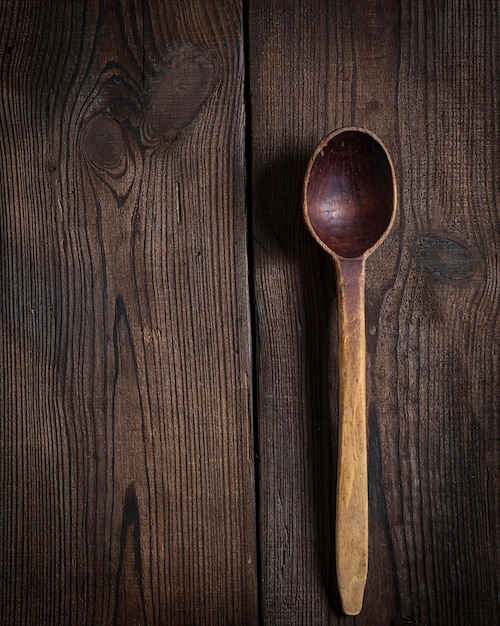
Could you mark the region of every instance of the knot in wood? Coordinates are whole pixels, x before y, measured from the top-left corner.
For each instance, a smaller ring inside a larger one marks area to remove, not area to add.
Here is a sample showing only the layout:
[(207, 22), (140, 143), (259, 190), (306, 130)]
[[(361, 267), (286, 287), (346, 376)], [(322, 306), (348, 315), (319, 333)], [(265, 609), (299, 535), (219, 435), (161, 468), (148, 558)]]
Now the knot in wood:
[(98, 116), (91, 118), (84, 128), (83, 137), (83, 151), (88, 160), (99, 170), (114, 171), (122, 169), (125, 165), (126, 157), (126, 145), (122, 129), (118, 122), (108, 115), (99, 114)]
[(142, 129), (142, 138), (145, 144), (153, 144), (171, 139), (194, 120), (202, 106), (213, 92), (218, 72), (218, 65), (212, 54), (207, 51), (203, 51), (187, 45), (172, 55), (163, 68), (152, 77), (146, 96)]

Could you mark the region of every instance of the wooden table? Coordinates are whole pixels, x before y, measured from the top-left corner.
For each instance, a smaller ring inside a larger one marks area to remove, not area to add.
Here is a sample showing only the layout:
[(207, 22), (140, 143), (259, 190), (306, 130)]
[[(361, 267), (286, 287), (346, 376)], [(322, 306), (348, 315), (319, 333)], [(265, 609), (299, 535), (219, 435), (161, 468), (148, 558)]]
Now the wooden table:
[[(138, 0), (0, 0), (1, 401), (0, 624), (16, 626), (95, 625), (357, 625), (496, 626), (499, 620), (499, 305), (500, 19), (498, 3), (487, 0), (338, 1)], [(370, 562), (363, 612), (356, 618), (342, 617), (336, 588), (334, 542), (337, 418), (337, 322), (335, 284), (331, 262), (306, 231), (301, 214), (301, 189), (306, 163), (316, 144), (331, 130), (346, 125), (361, 125), (380, 135), (393, 157), (398, 181), (399, 211), (391, 236), (367, 263), (367, 282)]]

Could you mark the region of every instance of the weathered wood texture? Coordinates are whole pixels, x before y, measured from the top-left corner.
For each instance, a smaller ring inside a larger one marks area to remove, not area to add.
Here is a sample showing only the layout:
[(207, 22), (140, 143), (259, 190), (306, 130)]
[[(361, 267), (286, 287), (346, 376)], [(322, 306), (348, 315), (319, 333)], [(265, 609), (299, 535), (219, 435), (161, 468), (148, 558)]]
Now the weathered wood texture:
[(246, 241), (242, 19), (240, 2), (107, 0), (82, 2), (3, 0), (0, 4), (0, 140), (2, 413), (1, 417), (0, 624), (19, 626), (47, 626), (75, 624), (253, 624), (257, 622), (256, 538), (250, 387), (251, 372)]
[[(249, 1), (249, 30), (252, 127), (253, 251), (255, 279), (262, 597), (265, 624), (402, 624), (494, 626), (499, 620), (499, 301), (499, 165), (500, 28), (498, 3), (487, 0), (410, 1), (288, 2)], [(307, 233), (301, 217), (301, 186), (309, 154), (326, 133), (346, 124), (364, 126), (381, 136), (395, 161), (400, 209), (391, 236), (367, 262), (366, 290), (369, 432), (370, 549), (368, 579), (362, 614), (355, 618), (341, 618), (334, 569), (334, 499), (337, 432), (337, 319), (333, 269), (329, 260)]]
[[(257, 596), (261, 595), (261, 621), (268, 625), (355, 623), (341, 616), (335, 578), (334, 537), (337, 427), (337, 305), (332, 264), (306, 231), (301, 214), (301, 188), (307, 160), (320, 139), (334, 128), (355, 123), (381, 136), (395, 162), (400, 203), (393, 232), (366, 265), (367, 372), (369, 439), (370, 555), (365, 602), (356, 624), (497, 626), (499, 615), (499, 195), (500, 18), (498, 4), (487, 0), (247, 1), (248, 59), (244, 59), (241, 0), (67, 0), (0, 0), (0, 311), (2, 400), (0, 470), (0, 624), (16, 626), (170, 624), (258, 624)], [(245, 194), (244, 62), (250, 75), (248, 152), (252, 154), (251, 206)], [(254, 337), (250, 337), (246, 232), (248, 211), (252, 218)], [(251, 404), (258, 418), (259, 485), (254, 491)], [(252, 387), (251, 340), (256, 345), (255, 376)], [(255, 505), (259, 513), (259, 554), (256, 547)]]

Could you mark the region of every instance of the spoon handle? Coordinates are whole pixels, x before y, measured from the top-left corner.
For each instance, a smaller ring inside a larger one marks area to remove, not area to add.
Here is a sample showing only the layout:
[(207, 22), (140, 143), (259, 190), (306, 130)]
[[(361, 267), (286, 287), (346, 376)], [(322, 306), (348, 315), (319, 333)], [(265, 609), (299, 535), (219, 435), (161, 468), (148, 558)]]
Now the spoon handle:
[(366, 397), (364, 280), (365, 258), (352, 259), (336, 258), (339, 317), (339, 399), (340, 403), (338, 447), (338, 466), (336, 516), (336, 565), (339, 590), (343, 612), (349, 615), (357, 615), (361, 610), (368, 566), (368, 494), (366, 428)]

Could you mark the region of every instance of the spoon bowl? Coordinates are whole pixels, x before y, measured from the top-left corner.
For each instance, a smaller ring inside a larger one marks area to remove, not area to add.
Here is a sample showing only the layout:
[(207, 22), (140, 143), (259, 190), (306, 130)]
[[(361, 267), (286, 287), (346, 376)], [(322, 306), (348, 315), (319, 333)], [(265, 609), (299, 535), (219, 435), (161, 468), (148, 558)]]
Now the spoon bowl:
[(382, 242), (392, 225), (395, 215), (395, 181), (394, 170), (387, 151), (379, 139), (369, 132), (358, 128), (348, 128), (332, 133), (321, 142), (313, 155), (306, 173), (305, 196), (305, 218), (312, 233), (320, 245), (330, 253), (347, 258), (366, 256)]
[(338, 130), (326, 137), (316, 149), (307, 168), (304, 186), (304, 218), (314, 238), (334, 258), (337, 276), (339, 320), (339, 424), (336, 523), (336, 565), (338, 586), (343, 610), (347, 615), (356, 615), (361, 611), (368, 566), (368, 491), (366, 429), (366, 353), (364, 295), (365, 262), (370, 253), (382, 243), (393, 225), (396, 209), (396, 184), (393, 165), (387, 151), (381, 141), (372, 133), (363, 129), (352, 127)]

